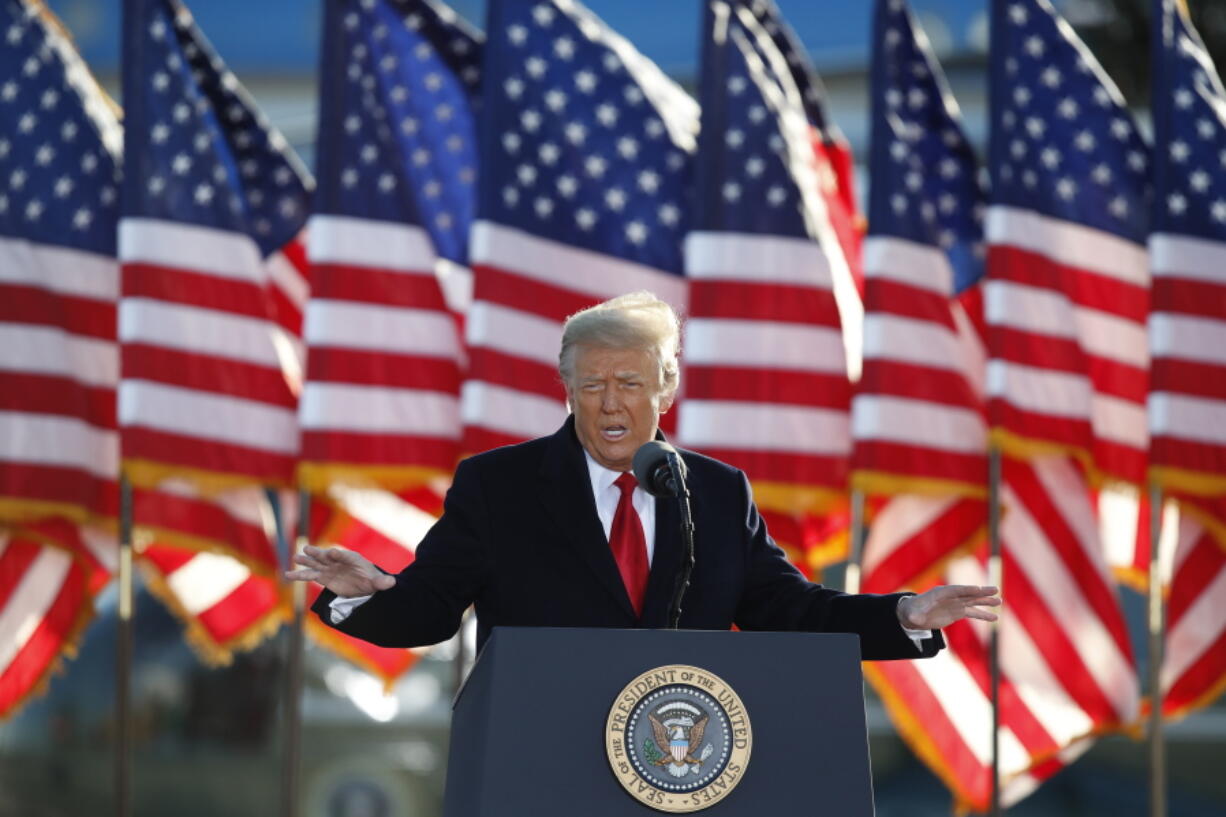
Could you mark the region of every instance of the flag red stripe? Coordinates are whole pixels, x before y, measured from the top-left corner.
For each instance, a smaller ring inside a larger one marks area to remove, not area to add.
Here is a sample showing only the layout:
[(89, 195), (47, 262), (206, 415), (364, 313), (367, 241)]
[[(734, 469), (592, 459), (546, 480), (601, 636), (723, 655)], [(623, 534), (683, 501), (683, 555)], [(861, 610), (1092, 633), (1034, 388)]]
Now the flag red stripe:
[(136, 524), (163, 529), (226, 544), (235, 552), (271, 569), (277, 569), (277, 559), (266, 531), (261, 527), (235, 517), (224, 507), (212, 501), (153, 491), (135, 490), (133, 498), (133, 519)]
[(872, 439), (858, 439), (854, 450), (852, 460), (854, 470), (867, 470), (918, 478), (956, 481), (972, 485), (986, 484), (987, 456), (980, 454), (962, 454), (951, 451)]
[(414, 553), (404, 544), (386, 537), (377, 530), (354, 518), (340, 538), (346, 548), (360, 553), (372, 562), (390, 573), (398, 573), (414, 560)]
[(1151, 382), (1151, 392), (1170, 392), (1226, 401), (1226, 367), (1169, 357), (1155, 357), (1152, 367)]
[(1044, 600), (1018, 565), (1016, 558), (1007, 547), (1003, 553), (1005, 574), (1003, 580), (1010, 596), (1010, 608), (1017, 619), (1025, 628), (1050, 667), (1059, 668), (1057, 676), (1068, 694), (1095, 723), (1103, 724), (1116, 723), (1118, 718), (1113, 705), (1083, 661), (1077, 647), (1070, 639), (1059, 616), (1048, 609)]
[(851, 387), (845, 375), (830, 375), (806, 372), (718, 365), (692, 365), (685, 370), (685, 390), (688, 395), (706, 400), (720, 400), (741, 401), (774, 405), (797, 405), (845, 410), (850, 398)]
[(62, 328), (75, 335), (97, 338), (114, 342), (116, 335), (116, 308), (113, 302), (105, 302), (57, 292), (50, 292), (37, 287), (3, 283), (0, 287), (0, 322), (14, 324), (26, 324)]
[(523, 437), (508, 434), (489, 429), (472, 426), (467, 426), (464, 431), (462, 450), (465, 455), (478, 453), (496, 448), (523, 442)]
[(1039, 481), (1031, 467), (1013, 467), (1011, 462), (1006, 465), (1009, 473), (1006, 479), (1033, 518), (1041, 527), (1046, 539), (1078, 587), (1081, 597), (1088, 603), (1104, 626), (1111, 634), (1122, 654), (1131, 659), (1131, 644), (1120, 610), (1119, 601), (1111, 586), (1104, 581), (1100, 567), (1093, 562), (1075, 530), (1069, 525), (1062, 511), (1058, 508), (1049, 492)]
[[(989, 400), (989, 412), (996, 424), (1025, 437), (1049, 441), (1076, 448), (1092, 440), (1089, 421), (1084, 420), (1044, 415), (1019, 409), (997, 397)], [(1144, 451), (1098, 439), (1091, 443), (1097, 465), (1104, 471), (1138, 481), (1145, 471), (1146, 459)]]
[(1207, 646), (1201, 654), (1175, 681), (1167, 692), (1163, 704), (1164, 710), (1174, 711), (1201, 701), (1203, 697), (1226, 677), (1226, 628), (1224, 628), (1215, 642)]
[(956, 371), (933, 368), (895, 360), (874, 358), (865, 361), (862, 378), (858, 387), (858, 394), (879, 394), (905, 397), (932, 403), (967, 409), (983, 415), (983, 401), (976, 395), (964, 375)]
[(536, 279), (482, 264), (474, 265), (475, 284), (474, 304), (483, 302), (495, 304), (521, 312), (560, 322), (565, 317), (600, 301), (599, 297), (547, 284)]
[(74, 563), (67, 573), (61, 586), (54, 589), (55, 598), (27, 641), (0, 675), (0, 717), (23, 699), (44, 674), (48, 666), (59, 654), (65, 645), (65, 639), (69, 636), (85, 602), (84, 579), (82, 570)]
[(836, 329), (840, 327), (837, 303), (832, 291), (805, 286), (776, 283), (754, 283), (730, 280), (707, 281), (695, 280), (690, 285), (689, 314), (706, 318), (747, 319), (828, 326)]
[(122, 347), (123, 380), (148, 380), (215, 394), (223, 394), (292, 409), (298, 402), (280, 370), (240, 361), (139, 343), (126, 343)]
[(123, 455), (125, 459), (151, 460), (159, 463), (246, 477), (271, 484), (288, 484), (296, 462), (296, 457), (224, 442), (159, 431), (142, 427), (125, 427), (122, 432)]
[(1201, 472), (1220, 476), (1226, 472), (1226, 446), (1155, 435), (1151, 440), (1150, 455), (1152, 465), (1176, 467), (1190, 471)]
[(178, 547), (160, 545), (155, 543), (146, 547), (141, 553), (141, 558), (153, 564), (162, 575), (167, 576), (181, 568), (197, 556), (195, 551)]
[(330, 382), (438, 391), (453, 394), (458, 393), (461, 377), (460, 367), (455, 361), (443, 358), (384, 352), (313, 346), (310, 350), (308, 366), (308, 382)]
[(27, 463), (5, 462), (0, 469), (0, 495), (35, 501), (52, 502), (76, 506), (102, 516), (115, 516), (118, 512), (118, 482), (97, 477), (85, 471), (66, 467)]
[[(1002, 724), (1015, 735), (1030, 755), (1054, 752), (1060, 748), (1058, 743), (1037, 719), (1019, 695), (1017, 688), (1006, 674), (1002, 673), (1000, 680), (1000, 707)], [(958, 655), (970, 675), (986, 698), (991, 699), (991, 677), (987, 651), (967, 620), (962, 620), (942, 630), (950, 649)]]
[(1177, 568), (1168, 600), (1168, 630), (1173, 628), (1179, 623), (1186, 611), (1198, 601), (1205, 590), (1215, 579), (1226, 564), (1226, 552), (1211, 539), (1209, 534), (1203, 534)]
[(41, 546), (21, 539), (10, 539), (4, 549), (0, 553), (0, 599), (6, 600), (10, 598), (12, 594), (20, 583), (25, 572), (34, 561), (40, 552)]
[(456, 465), (456, 444), (454, 439), (392, 434), (387, 432), (361, 433), (335, 430), (317, 431), (304, 430), (302, 434), (302, 461), (310, 463), (335, 463), (376, 466), (398, 466), (405, 465), (431, 467), (449, 471)]
[(90, 387), (65, 377), (14, 372), (3, 372), (4, 387), (0, 391), (0, 410), (54, 415), (77, 418), (98, 428), (115, 429), (117, 424), (114, 388)]
[(201, 624), (217, 642), (224, 643), (241, 635), (244, 631), (274, 608), (278, 602), (275, 582), (258, 576), (251, 576), (215, 605), (199, 613), (197, 617)]
[(989, 330), (994, 357), (1036, 367), (1087, 375), (1094, 386), (1095, 392), (1113, 395), (1144, 404), (1148, 388), (1147, 370), (1086, 353), (1075, 340), (1045, 336), (1000, 326), (992, 326)]
[(993, 279), (1008, 281), (1053, 291), (1063, 296), (1073, 303), (1112, 314), (1145, 325), (1149, 311), (1148, 289), (1086, 270), (1062, 265), (1041, 254), (1006, 245), (989, 246), (987, 265)]
[(510, 355), (487, 347), (470, 349), (468, 379), (502, 385), (516, 390), (565, 400), (565, 390), (556, 366), (545, 364)]
[(1221, 283), (1213, 283), (1191, 279), (1173, 279), (1165, 275), (1154, 279), (1152, 290), (1152, 312), (1170, 312), (1203, 317), (1221, 321), (1226, 319), (1226, 287)]
[(438, 281), (432, 271), (416, 273), (391, 272), (362, 266), (325, 263), (314, 266), (311, 298), (316, 299), (335, 299), (387, 306), (422, 309), (446, 313), (446, 305)]
[(865, 308), (867, 314), (884, 313), (917, 319), (940, 326), (956, 334), (957, 328), (951, 315), (949, 298), (927, 289), (884, 278), (869, 276), (866, 280)]
[(122, 269), (124, 298), (147, 298), (260, 319), (267, 319), (272, 312), (269, 290), (250, 282), (140, 263), (125, 262)]
[(972, 536), (983, 529), (987, 522), (987, 504), (981, 501), (968, 499), (958, 501), (921, 530), (893, 549), (886, 557), (875, 564), (865, 577), (863, 591), (873, 593), (890, 593), (906, 588), (914, 588), (917, 578), (949, 555), (952, 550), (968, 543)]

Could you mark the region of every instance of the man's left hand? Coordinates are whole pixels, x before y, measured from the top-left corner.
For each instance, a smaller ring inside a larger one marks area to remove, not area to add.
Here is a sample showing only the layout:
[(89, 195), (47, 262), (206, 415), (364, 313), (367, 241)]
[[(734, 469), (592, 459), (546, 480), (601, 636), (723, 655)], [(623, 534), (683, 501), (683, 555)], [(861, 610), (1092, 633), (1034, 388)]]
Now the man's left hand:
[(942, 628), (963, 618), (972, 618), (988, 621), (997, 621), (997, 615), (986, 608), (999, 606), (1003, 603), (998, 595), (998, 588), (990, 586), (949, 585), (936, 587), (918, 595), (903, 597), (897, 608), (898, 617), (904, 628), (915, 630), (934, 630)]

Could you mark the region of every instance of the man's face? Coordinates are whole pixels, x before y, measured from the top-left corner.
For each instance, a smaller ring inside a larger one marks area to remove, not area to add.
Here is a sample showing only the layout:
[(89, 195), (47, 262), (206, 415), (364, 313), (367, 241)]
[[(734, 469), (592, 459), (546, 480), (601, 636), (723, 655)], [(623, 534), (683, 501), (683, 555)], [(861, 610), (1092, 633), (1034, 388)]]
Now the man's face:
[(655, 438), (659, 416), (671, 406), (671, 399), (661, 396), (659, 365), (656, 356), (646, 350), (580, 346), (575, 349), (573, 382), (567, 385), (568, 398), (575, 417), (576, 433), (585, 450), (601, 465), (615, 471), (630, 471), (634, 454), (640, 446)]

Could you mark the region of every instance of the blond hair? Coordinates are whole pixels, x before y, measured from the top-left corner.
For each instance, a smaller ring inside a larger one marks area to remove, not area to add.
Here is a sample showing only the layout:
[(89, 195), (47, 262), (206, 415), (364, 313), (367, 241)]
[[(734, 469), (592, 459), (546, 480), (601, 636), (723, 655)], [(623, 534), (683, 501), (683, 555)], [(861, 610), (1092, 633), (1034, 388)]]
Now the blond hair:
[(656, 356), (659, 366), (661, 395), (670, 398), (675, 394), (679, 383), (680, 322), (676, 313), (668, 303), (648, 291), (638, 291), (619, 296), (571, 315), (565, 320), (559, 359), (559, 372), (565, 385), (573, 386), (575, 349), (581, 346), (617, 349), (639, 349), (652, 352)]

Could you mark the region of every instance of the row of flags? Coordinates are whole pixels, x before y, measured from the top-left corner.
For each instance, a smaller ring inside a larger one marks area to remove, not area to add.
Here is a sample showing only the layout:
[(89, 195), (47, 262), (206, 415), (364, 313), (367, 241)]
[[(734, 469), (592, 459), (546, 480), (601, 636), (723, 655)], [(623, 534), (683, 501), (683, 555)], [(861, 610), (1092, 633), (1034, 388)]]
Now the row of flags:
[[(985, 173), (970, 146), (942, 71), (904, 0), (878, 0), (874, 27), (868, 237), (854, 201), (851, 152), (826, 113), (821, 85), (798, 41), (770, 0), (705, 3), (697, 100), (574, 0), (491, 1), (484, 35), (435, 0), (325, 0), (316, 177), (312, 178), (176, 0), (127, 0), (124, 11), (124, 126), (50, 15), (31, 0), (0, 0), (0, 244), (0, 519), (0, 716), (14, 711), (77, 638), (114, 567), (120, 467), (132, 484), (132, 512), (147, 585), (187, 622), (189, 640), (211, 661), (260, 641), (289, 614), (275, 539), (293, 536), (296, 486), (311, 492), (310, 539), (356, 549), (391, 571), (408, 564), (459, 456), (554, 431), (567, 412), (555, 365), (564, 316), (634, 288), (654, 291), (687, 315), (681, 397), (664, 428), (682, 443), (746, 469), (772, 532), (806, 571), (846, 558), (848, 485), (866, 493), (871, 514), (862, 589), (880, 593), (944, 582), (986, 584), (987, 445), (1003, 450), (1002, 748), (1007, 802), (1019, 799), (1086, 749), (1096, 735), (1129, 727), (1140, 713), (1139, 683), (1116, 592), (1116, 576), (1143, 572), (1152, 545), (1138, 491), (1151, 478), (1179, 503), (1164, 531), (1171, 572), (1164, 710), (1175, 715), (1211, 700), (1226, 680), (1226, 470), (1224, 346), (1226, 222), (1226, 95), (1203, 46), (1172, 0), (1155, 0), (1155, 150), (1150, 150), (1110, 80), (1047, 0), (993, 0), (989, 59), (990, 141)], [(987, 628), (969, 620), (948, 629), (949, 649), (932, 661), (869, 665), (866, 671), (906, 740), (967, 808), (984, 809), (991, 793)], [(378, 649), (307, 622), (313, 638), (390, 681), (412, 664), (413, 653)]]

